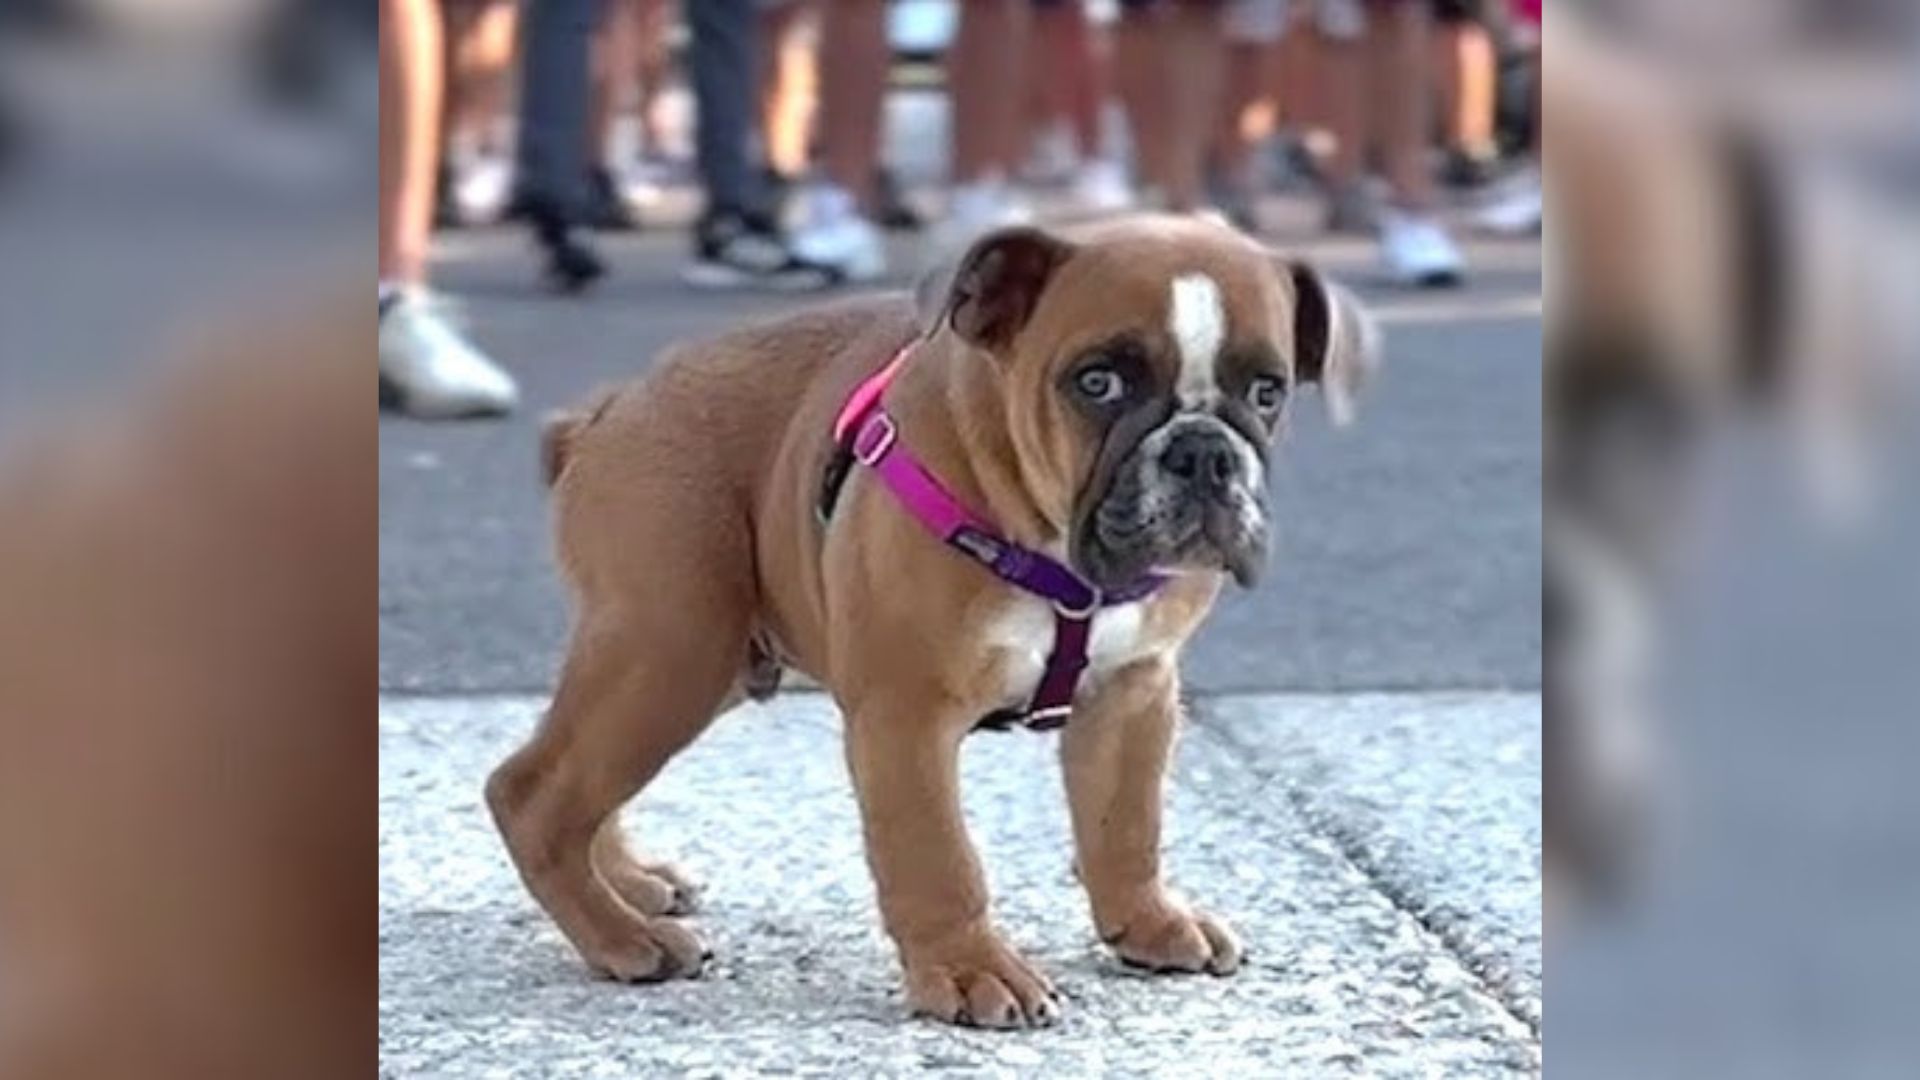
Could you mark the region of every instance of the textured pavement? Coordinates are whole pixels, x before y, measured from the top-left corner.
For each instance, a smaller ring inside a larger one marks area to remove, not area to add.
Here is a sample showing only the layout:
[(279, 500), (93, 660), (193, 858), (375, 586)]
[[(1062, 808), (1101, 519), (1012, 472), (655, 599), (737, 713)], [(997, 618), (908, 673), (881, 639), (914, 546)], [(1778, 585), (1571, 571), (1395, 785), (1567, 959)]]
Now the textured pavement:
[(1524, 1076), (1539, 1069), (1538, 698), (1534, 694), (1244, 695), (1196, 706), (1169, 790), (1168, 870), (1176, 885), (1235, 924), (1252, 957), (1238, 976), (1147, 977), (1119, 967), (1097, 943), (1069, 868), (1070, 846), (1052, 738), (1017, 732), (969, 741), (963, 783), (969, 820), (990, 876), (1000, 926), (1056, 979), (1067, 999), (1062, 1025), (1032, 1034), (962, 1031), (907, 1017), (889, 945), (879, 931), (831, 702), (799, 693), (725, 717), (640, 799), (629, 820), (648, 852), (675, 860), (704, 884), (699, 922), (717, 957), (700, 981), (626, 987), (593, 979), (519, 885), (479, 801), (479, 777), (522, 736), (544, 703), (532, 697), (391, 698), (381, 712), (382, 1073), (392, 1076), (894, 1076), (929, 1070), (1005, 1076)]

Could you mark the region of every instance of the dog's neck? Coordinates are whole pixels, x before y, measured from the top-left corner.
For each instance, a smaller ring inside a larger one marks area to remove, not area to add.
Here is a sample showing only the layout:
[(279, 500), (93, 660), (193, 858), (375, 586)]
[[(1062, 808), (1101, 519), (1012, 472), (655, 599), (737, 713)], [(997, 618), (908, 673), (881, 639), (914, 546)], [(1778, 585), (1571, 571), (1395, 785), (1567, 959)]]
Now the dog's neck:
[(1065, 547), (1067, 523), (1064, 509), (1053, 514), (1032, 495), (1037, 489), (1033, 466), (1016, 447), (1008, 401), (1005, 362), (967, 345), (947, 329), (916, 342), (915, 353), (898, 379), (909, 390), (890, 405), (901, 425), (903, 437), (926, 459), (952, 493), (994, 523), (1006, 538), (1036, 550), (1060, 553)]

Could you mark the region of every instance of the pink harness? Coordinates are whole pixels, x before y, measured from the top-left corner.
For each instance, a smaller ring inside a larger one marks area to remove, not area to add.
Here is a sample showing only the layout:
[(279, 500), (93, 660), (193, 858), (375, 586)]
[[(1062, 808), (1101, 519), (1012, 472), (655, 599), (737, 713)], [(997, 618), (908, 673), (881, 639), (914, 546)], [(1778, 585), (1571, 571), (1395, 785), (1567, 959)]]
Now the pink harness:
[(1056, 560), (1005, 539), (954, 496), (901, 443), (898, 425), (881, 400), (911, 354), (913, 345), (910, 341), (878, 372), (859, 383), (836, 418), (833, 430), (839, 458), (829, 472), (829, 485), (821, 510), (830, 510), (833, 490), (851, 460), (871, 468), (910, 514), (920, 521), (933, 535), (1010, 584), (1050, 602), (1056, 612), (1053, 642), (1041, 680), (1028, 706), (1022, 711), (1002, 710), (983, 720), (982, 726), (1004, 729), (1015, 721), (1044, 732), (1066, 724), (1078, 682), (1087, 664), (1092, 616), (1101, 608), (1135, 602), (1158, 590), (1166, 578), (1154, 574), (1105, 593)]

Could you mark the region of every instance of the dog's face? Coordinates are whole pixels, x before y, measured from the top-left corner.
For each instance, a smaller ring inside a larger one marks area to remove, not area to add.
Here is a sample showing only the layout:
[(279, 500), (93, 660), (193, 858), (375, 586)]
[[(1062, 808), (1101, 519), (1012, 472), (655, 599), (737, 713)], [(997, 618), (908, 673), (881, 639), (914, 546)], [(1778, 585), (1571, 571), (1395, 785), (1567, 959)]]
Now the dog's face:
[(1264, 566), (1270, 530), (1266, 490), (1267, 455), (1283, 425), (1288, 401), (1300, 383), (1319, 383), (1337, 420), (1345, 420), (1358, 386), (1373, 363), (1376, 336), (1350, 296), (1304, 266), (1283, 261), (1225, 227), (1183, 218), (1130, 218), (1064, 236), (1023, 227), (981, 239), (958, 264), (940, 310), (958, 337), (993, 357), (1005, 392), (1009, 433), (1034, 499), (1066, 532), (1066, 555), (1077, 570), (1101, 587), (1121, 586), (1150, 571), (1223, 570), (1250, 585)]

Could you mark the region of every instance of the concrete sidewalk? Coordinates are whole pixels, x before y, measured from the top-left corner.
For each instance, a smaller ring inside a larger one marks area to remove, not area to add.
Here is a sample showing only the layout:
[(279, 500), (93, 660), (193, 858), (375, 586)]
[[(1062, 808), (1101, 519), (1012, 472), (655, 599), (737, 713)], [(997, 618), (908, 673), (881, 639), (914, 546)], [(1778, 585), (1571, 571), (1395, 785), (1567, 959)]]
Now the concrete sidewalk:
[(1381, 695), (1249, 695), (1206, 698), (1195, 705), (1169, 792), (1168, 865), (1177, 885), (1235, 923), (1251, 949), (1250, 965), (1234, 979), (1141, 977), (1123, 969), (1099, 948), (1069, 869), (1070, 849), (1052, 739), (1020, 733), (975, 738), (967, 744), (965, 797), (1003, 928), (1060, 984), (1068, 1003), (1060, 1028), (1017, 1034), (960, 1031), (907, 1016), (890, 947), (879, 931), (831, 702), (796, 693), (724, 718), (641, 798), (636, 825), (650, 852), (677, 860), (706, 885), (699, 922), (718, 956), (702, 980), (632, 988), (592, 979), (518, 882), (478, 800), (483, 775), (527, 730), (545, 702), (528, 696), (387, 698), (381, 714), (381, 1074), (396, 1077), (902, 1075), (924, 1070), (1007, 1076), (1415, 1076), (1532, 1074), (1540, 1069), (1539, 696), (1528, 692)]

